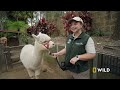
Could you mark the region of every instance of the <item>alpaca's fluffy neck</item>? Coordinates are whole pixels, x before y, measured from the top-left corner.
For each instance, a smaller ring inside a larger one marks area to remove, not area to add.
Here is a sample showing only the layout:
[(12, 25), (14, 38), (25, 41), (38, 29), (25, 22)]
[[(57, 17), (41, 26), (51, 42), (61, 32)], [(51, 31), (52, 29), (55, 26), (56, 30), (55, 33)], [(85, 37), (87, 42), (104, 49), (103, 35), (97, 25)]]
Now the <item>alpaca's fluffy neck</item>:
[(45, 51), (42, 47), (43, 47), (43, 45), (38, 43), (39, 42), (35, 41), (34, 48), (34, 53), (36, 57), (37, 58), (41, 58), (43, 55)]

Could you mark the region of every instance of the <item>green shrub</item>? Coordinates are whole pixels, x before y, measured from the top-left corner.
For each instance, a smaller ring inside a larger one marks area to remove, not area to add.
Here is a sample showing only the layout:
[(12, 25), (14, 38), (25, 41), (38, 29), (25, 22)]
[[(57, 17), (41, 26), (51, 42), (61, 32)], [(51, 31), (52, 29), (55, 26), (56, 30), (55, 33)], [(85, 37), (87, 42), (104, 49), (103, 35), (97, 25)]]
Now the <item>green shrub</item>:
[(94, 31), (89, 34), (92, 36), (108, 36), (112, 35), (112, 32), (108, 31), (96, 30), (92, 30)]
[(28, 44), (28, 42), (29, 36), (25, 33), (21, 33), (19, 39), (21, 43)]
[(21, 32), (25, 32), (26, 28), (30, 27), (27, 25), (29, 24), (27, 24), (23, 21), (15, 21), (7, 20), (5, 25), (5, 29), (10, 30), (16, 30), (16, 32), (19, 28)]
[(91, 32), (91, 35), (98, 36), (104, 36), (105, 35), (104, 31), (100, 30), (93, 30), (93, 32)]

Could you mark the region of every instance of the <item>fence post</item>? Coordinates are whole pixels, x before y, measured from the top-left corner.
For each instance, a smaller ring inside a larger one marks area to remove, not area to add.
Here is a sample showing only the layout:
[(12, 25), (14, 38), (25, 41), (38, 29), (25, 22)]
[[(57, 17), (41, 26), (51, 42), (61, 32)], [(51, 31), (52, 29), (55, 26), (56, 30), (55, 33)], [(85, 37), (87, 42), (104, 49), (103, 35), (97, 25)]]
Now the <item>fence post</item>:
[(7, 70), (5, 60), (6, 62), (4, 55), (4, 50), (5, 46), (2, 44), (0, 44), (0, 73), (1, 73)]
[(93, 61), (93, 65), (91, 73), (92, 73), (92, 79), (97, 79), (97, 67), (98, 57), (99, 53), (96, 53), (96, 56), (94, 60)]
[(0, 74), (2, 70), (2, 44), (0, 44)]
[(6, 46), (6, 51), (7, 51), (6, 55), (7, 61), (7, 69), (12, 68), (13, 68), (11, 56), (10, 50), (11, 52), (11, 48), (8, 46), (7, 48)]

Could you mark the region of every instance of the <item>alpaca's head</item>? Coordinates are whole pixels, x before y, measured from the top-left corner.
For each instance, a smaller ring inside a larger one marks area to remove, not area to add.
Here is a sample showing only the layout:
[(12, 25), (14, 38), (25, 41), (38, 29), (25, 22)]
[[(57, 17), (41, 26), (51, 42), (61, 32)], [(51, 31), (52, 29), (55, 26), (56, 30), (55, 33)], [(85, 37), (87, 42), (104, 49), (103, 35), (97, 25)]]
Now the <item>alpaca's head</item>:
[(33, 34), (32, 35), (35, 40), (37, 43), (38, 45), (39, 43), (38, 47), (39, 45), (41, 49), (44, 50), (54, 47), (55, 45), (53, 41), (51, 41), (51, 38), (46, 34), (44, 34), (40, 32), (37, 36)]

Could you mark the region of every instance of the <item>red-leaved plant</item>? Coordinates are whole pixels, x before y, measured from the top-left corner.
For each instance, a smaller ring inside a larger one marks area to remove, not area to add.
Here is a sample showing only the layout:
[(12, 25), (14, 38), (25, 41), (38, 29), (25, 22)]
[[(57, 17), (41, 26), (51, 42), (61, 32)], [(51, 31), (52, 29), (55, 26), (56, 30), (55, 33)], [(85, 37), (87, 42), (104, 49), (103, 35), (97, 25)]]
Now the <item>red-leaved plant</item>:
[(36, 35), (40, 32), (47, 34), (51, 36), (52, 33), (56, 30), (56, 26), (55, 26), (54, 22), (49, 22), (46, 20), (44, 19), (46, 18), (43, 18), (39, 20), (39, 22), (32, 26), (27, 29), (27, 33), (31, 35), (31, 34), (35, 34)]
[(63, 17), (62, 15), (62, 20), (64, 25), (65, 33), (66, 31), (65, 36), (68, 36), (66, 35), (72, 33), (69, 28), (71, 26), (68, 24), (68, 20), (69, 20), (74, 17), (77, 16), (81, 17), (83, 20), (84, 24), (84, 28), (85, 32), (88, 31), (90, 31), (92, 27), (92, 17), (90, 12), (88, 11), (66, 11), (66, 13), (64, 13)]

